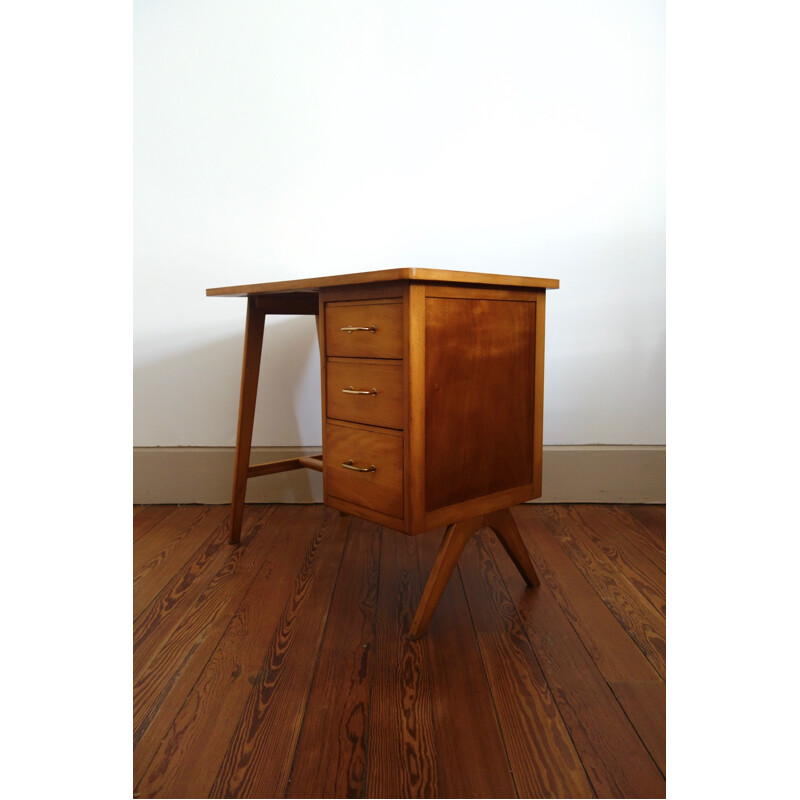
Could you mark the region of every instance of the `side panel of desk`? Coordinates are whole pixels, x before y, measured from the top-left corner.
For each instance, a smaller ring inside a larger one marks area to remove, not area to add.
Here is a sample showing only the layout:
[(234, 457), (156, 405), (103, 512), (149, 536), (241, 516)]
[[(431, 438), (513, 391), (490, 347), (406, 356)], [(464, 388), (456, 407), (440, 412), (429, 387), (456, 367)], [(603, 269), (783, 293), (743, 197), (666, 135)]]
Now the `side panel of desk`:
[(417, 526), (427, 530), (508, 507), (541, 495), (541, 458), (544, 291), (512, 290), (427, 284), (425, 291), (425, 376), (424, 507), (422, 524), (415, 520)]

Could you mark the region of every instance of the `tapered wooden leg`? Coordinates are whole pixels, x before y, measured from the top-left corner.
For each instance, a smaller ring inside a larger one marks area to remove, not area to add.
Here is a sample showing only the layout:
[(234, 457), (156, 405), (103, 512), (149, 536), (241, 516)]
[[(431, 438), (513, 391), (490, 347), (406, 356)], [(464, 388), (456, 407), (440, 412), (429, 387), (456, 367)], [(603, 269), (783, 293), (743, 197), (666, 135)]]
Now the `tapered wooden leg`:
[(417, 610), (409, 631), (410, 639), (420, 638), (425, 632), (448, 581), (469, 538), (481, 527), (482, 517), (459, 522), (447, 527), (430, 575), (426, 584)]
[(483, 525), (495, 531), (500, 542), (522, 575), (528, 585), (533, 587), (538, 586), (540, 582), (534, 566), (522, 540), (517, 526), (509, 509), (503, 509), (484, 516)]
[(240, 540), (251, 447), (258, 381), (264, 332), (265, 313), (257, 308), (256, 297), (249, 297), (247, 312), (237, 434), (231, 509), (230, 544), (238, 544)]

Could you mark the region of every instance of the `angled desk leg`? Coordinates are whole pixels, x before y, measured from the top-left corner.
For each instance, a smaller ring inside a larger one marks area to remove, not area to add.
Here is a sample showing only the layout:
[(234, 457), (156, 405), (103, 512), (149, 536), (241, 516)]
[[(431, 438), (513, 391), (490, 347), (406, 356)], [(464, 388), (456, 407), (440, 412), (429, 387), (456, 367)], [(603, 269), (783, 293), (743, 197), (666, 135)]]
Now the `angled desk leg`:
[(470, 537), (482, 527), (482, 516), (452, 524), (447, 527), (428, 580), (424, 588), (420, 602), (409, 631), (409, 636), (412, 640), (420, 638), (424, 634), (460, 556)]
[(423, 636), (460, 556), (470, 537), (483, 527), (490, 527), (497, 535), (499, 540), (529, 586), (539, 586), (539, 581), (535, 568), (522, 540), (518, 529), (509, 509), (504, 509), (483, 516), (451, 524), (447, 528), (409, 631), (409, 637), (413, 640)]
[(265, 321), (265, 311), (258, 307), (257, 298), (250, 296), (248, 300), (238, 421), (231, 509), (230, 544), (238, 544), (240, 540), (253, 430), (255, 409)]
[(509, 509), (507, 508), (484, 516), (483, 525), (490, 528), (496, 533), (499, 540), (529, 587), (535, 587), (539, 585), (539, 579), (531, 559), (525, 547), (517, 526)]

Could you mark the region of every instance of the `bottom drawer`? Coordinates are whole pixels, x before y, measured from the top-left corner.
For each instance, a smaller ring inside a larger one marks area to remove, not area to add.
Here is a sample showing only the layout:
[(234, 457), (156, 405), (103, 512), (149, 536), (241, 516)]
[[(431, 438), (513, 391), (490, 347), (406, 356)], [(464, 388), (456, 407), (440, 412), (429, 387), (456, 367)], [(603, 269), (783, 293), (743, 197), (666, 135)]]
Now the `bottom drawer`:
[(403, 436), (347, 427), (328, 422), (326, 428), (323, 477), (325, 494), (383, 513), (398, 519), (403, 519)]

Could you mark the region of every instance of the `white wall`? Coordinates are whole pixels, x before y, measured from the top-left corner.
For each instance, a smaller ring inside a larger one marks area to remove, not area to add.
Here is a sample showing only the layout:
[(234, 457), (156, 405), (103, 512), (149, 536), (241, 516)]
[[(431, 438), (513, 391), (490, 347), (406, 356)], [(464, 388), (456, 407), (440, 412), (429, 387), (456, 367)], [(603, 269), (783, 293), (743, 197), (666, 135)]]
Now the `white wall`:
[[(560, 278), (562, 289), (548, 293), (544, 444), (664, 444), (665, 431), (664, 1), (637, 0), (554, 0), (521, 2), (290, 0), (136, 0), (134, 7), (135, 86), (134, 445), (233, 445), (245, 306), (242, 299), (204, 297), (206, 287), (404, 266), (459, 269)], [(311, 318), (268, 318), (259, 407), (255, 445), (314, 445), (320, 442), (317, 344)]]

